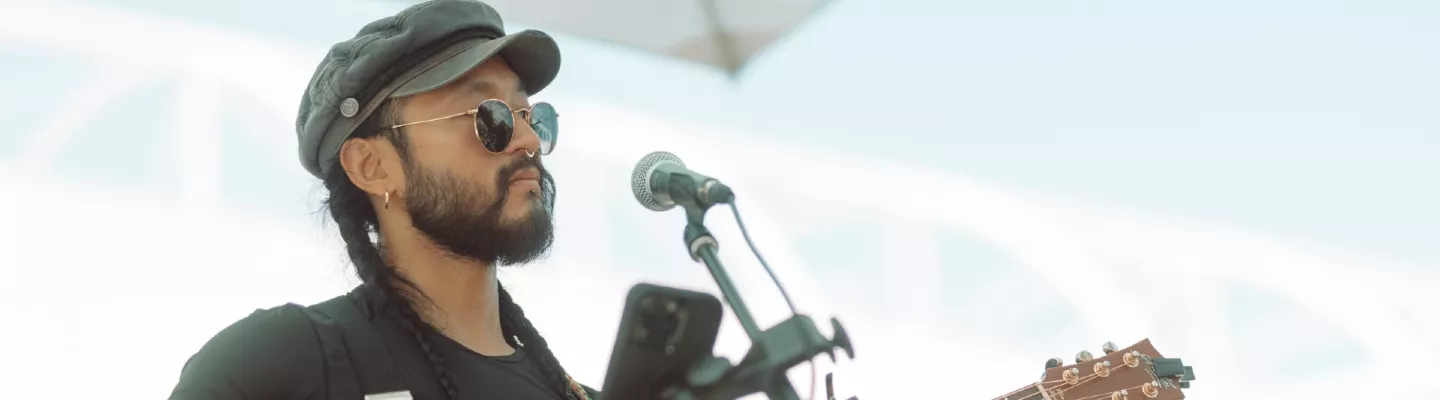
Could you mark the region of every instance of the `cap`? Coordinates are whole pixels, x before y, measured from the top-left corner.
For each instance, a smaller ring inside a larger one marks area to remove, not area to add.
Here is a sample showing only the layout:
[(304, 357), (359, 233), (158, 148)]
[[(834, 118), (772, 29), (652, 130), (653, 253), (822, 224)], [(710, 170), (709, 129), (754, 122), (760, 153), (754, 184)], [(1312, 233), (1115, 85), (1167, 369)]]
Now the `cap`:
[(334, 45), (317, 68), (302, 97), (296, 123), (301, 163), (313, 175), (322, 180), (336, 162), (341, 145), (386, 100), (420, 94), (445, 86), (496, 54), (501, 55), (516, 74), (527, 92), (533, 95), (548, 86), (558, 74), (560, 63), (559, 49), (552, 37), (540, 31), (526, 30), (505, 36), (500, 15), (486, 3), (472, 0), (431, 0), (410, 7), (393, 16), (383, 18), (366, 25), (352, 38)]

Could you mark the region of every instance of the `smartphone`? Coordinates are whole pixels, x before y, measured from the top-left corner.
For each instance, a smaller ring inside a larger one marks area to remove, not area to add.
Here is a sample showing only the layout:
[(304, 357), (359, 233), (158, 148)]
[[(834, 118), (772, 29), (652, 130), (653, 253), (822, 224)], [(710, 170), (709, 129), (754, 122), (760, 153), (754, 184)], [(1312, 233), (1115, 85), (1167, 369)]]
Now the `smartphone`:
[(719, 300), (710, 294), (650, 284), (642, 283), (632, 287), (628, 294), (599, 400), (646, 400), (659, 399), (661, 392), (671, 385), (682, 381), (689, 367), (697, 361), (712, 354), (724, 309)]

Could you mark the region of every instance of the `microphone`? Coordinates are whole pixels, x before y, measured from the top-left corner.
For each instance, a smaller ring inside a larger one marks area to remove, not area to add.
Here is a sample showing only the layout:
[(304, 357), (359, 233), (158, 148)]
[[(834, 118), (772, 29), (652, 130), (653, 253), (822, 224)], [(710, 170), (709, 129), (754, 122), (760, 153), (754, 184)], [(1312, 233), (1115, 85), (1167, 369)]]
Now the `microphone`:
[(703, 210), (717, 204), (726, 204), (733, 201), (734, 196), (730, 188), (715, 179), (688, 170), (680, 159), (673, 154), (661, 150), (644, 156), (637, 164), (632, 173), (632, 191), (637, 200), (645, 207), (654, 211), (666, 211), (678, 205), (688, 208)]
[[(792, 367), (822, 354), (828, 354), (834, 359), (834, 348), (840, 348), (853, 360), (853, 346), (837, 318), (830, 319), (834, 333), (830, 340), (821, 335), (811, 317), (798, 313), (788, 294), (755, 246), (741, 218), (731, 189), (717, 180), (688, 170), (680, 159), (672, 153), (660, 151), (643, 156), (632, 172), (632, 191), (638, 201), (649, 210), (666, 211), (678, 205), (685, 207), (687, 223), (684, 232), (685, 245), (692, 259), (705, 265), (717, 284), (726, 302), (750, 339), (751, 348), (737, 365), (724, 357), (706, 357), (679, 368), (672, 368), (663, 380), (643, 383), (664, 389), (661, 398), (669, 400), (736, 399), (755, 393), (762, 393), (775, 400), (801, 400), (785, 373)], [(717, 256), (718, 242), (704, 225), (704, 215), (715, 204), (728, 204), (745, 241), (775, 283), (793, 314), (790, 318), (768, 329), (761, 330)], [(812, 367), (812, 387), (815, 378)]]

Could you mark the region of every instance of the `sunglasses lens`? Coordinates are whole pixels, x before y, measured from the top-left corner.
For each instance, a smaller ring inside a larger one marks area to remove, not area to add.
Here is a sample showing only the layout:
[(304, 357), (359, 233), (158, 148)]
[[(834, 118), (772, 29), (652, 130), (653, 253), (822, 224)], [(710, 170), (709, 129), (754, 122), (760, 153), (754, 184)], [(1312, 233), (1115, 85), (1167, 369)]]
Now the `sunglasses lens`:
[(503, 102), (494, 100), (487, 100), (479, 105), (475, 118), (475, 127), (477, 136), (489, 151), (497, 153), (503, 152), (509, 147), (514, 130), (514, 120), (510, 107)]
[(558, 115), (554, 109), (549, 103), (540, 102), (532, 106), (529, 118), (530, 125), (540, 138), (540, 154), (547, 155), (553, 151), (556, 143), (558, 132)]

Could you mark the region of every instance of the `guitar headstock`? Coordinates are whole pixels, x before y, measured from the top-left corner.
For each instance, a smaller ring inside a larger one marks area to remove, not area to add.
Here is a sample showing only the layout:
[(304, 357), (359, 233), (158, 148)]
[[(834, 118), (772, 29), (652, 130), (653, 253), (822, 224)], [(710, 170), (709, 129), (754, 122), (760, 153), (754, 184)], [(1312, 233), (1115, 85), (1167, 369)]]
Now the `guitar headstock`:
[(1077, 355), (1075, 364), (1065, 365), (1060, 359), (1052, 359), (1047, 362), (1043, 379), (1033, 387), (1046, 400), (1123, 400), (1136, 399), (1178, 400), (1185, 398), (1182, 389), (1189, 388), (1189, 382), (1194, 379), (1192, 368), (1182, 364), (1179, 358), (1165, 358), (1146, 339), (1123, 349), (1119, 349), (1108, 341), (1102, 348), (1104, 355), (1096, 357), (1087, 351), (1082, 351)]

